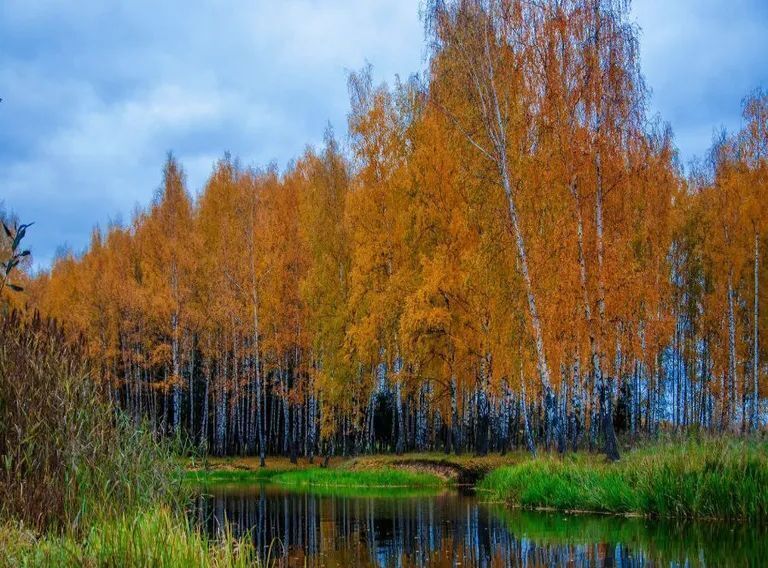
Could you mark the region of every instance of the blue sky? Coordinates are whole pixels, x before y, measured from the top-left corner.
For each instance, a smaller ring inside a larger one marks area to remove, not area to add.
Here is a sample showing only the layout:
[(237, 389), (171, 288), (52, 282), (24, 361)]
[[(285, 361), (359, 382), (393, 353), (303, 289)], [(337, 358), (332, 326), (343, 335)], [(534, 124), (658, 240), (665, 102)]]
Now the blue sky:
[[(158, 187), (165, 153), (172, 149), (187, 170), (189, 190), (198, 193), (217, 158), (228, 150), (246, 165), (264, 165), (274, 160), (281, 168), (309, 144), (318, 144), (328, 121), (343, 138), (347, 108), (346, 73), (370, 62), (379, 81), (423, 70), (425, 50), (418, 0), (233, 0), (229, 1), (197, 0), (1, 0), (0, 5), (0, 189), (0, 199), (24, 220), (37, 222), (27, 238), (38, 267), (46, 267), (62, 244), (80, 252), (87, 244), (92, 227), (116, 219), (129, 220), (134, 207), (147, 205)], [(641, 62), (652, 94), (651, 109), (672, 125), (683, 163), (706, 150), (716, 128), (739, 128), (741, 100), (752, 88), (768, 85), (768, 6), (765, 0), (633, 0), (633, 18), (641, 27)]]

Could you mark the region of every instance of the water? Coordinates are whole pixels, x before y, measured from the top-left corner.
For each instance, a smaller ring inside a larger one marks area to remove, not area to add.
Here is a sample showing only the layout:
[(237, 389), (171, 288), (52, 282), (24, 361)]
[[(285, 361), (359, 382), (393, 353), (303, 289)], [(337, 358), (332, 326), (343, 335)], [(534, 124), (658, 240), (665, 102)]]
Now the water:
[(272, 485), (210, 487), (200, 493), (190, 514), (201, 527), (214, 537), (226, 522), (237, 536), (248, 532), (262, 555), (278, 561), (281, 566), (395, 567), (600, 566), (633, 567), (656, 566), (768, 566), (768, 532), (745, 524), (661, 522), (640, 519), (514, 511), (497, 504), (485, 503), (480, 497), (455, 491), (391, 490), (294, 491)]

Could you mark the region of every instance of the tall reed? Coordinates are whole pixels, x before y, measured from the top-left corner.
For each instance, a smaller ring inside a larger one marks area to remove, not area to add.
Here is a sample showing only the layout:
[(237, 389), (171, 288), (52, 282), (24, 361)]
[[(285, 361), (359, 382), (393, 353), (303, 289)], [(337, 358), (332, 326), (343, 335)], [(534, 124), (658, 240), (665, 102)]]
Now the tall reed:
[[(167, 508), (159, 507), (135, 514), (119, 515), (96, 524), (80, 536), (48, 534), (38, 537), (11, 527), (0, 528), (0, 567), (9, 566), (61, 567), (110, 566), (175, 568), (198, 567), (242, 568), (260, 565), (253, 541), (247, 537), (235, 538), (228, 527), (215, 541), (190, 525), (189, 521)], [(271, 564), (268, 558), (264, 563)]]
[(169, 453), (157, 444), (145, 429), (135, 427), (114, 411), (94, 368), (89, 361), (80, 342), (71, 341), (56, 323), (36, 316), (29, 317), (14, 312), (0, 315), (0, 516), (16, 520), (39, 531), (57, 528), (73, 530), (87, 522), (89, 518), (112, 510), (119, 511), (155, 502), (160, 496), (167, 498), (175, 467)]

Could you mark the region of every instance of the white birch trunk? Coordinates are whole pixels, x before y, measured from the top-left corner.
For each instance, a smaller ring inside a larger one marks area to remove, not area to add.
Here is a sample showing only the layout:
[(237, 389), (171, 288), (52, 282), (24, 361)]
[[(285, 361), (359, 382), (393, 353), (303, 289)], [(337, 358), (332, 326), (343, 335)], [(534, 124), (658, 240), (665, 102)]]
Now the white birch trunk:
[(173, 396), (172, 400), (173, 408), (173, 434), (178, 437), (181, 423), (181, 395), (180, 372), (179, 347), (179, 319), (178, 312), (174, 312), (171, 317), (172, 333), (172, 364)]
[[(603, 196), (602, 166), (599, 148), (595, 160), (596, 170), (596, 189), (595, 208), (598, 291), (597, 305), (599, 320), (599, 328), (597, 336), (597, 358), (594, 359), (596, 376), (599, 372), (603, 389), (605, 389), (605, 382), (602, 377), (602, 362), (604, 358), (603, 345), (606, 322), (605, 305), (604, 260)], [(613, 427), (611, 405), (612, 391), (603, 400), (605, 448), (606, 455), (613, 460), (619, 459), (618, 443)], [(608, 385), (612, 390), (612, 382), (609, 378)]]
[(752, 426), (753, 430), (757, 429), (759, 425), (759, 325), (759, 234), (755, 230), (754, 239), (754, 296), (753, 319), (754, 324), (753, 333), (753, 371)]
[(731, 267), (728, 277), (727, 299), (728, 301), (728, 350), (729, 348), (728, 381), (729, 396), (728, 403), (728, 426), (732, 426), (735, 418), (735, 406), (734, 402), (735, 398), (736, 368), (736, 331), (733, 282), (733, 271)]

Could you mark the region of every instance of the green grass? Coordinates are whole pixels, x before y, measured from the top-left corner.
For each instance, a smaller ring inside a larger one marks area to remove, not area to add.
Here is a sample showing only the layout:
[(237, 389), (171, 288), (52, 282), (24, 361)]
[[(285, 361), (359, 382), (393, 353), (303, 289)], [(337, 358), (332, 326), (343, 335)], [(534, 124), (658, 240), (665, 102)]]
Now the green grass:
[(335, 487), (411, 487), (437, 487), (445, 485), (445, 481), (436, 475), (413, 472), (391, 468), (361, 471), (341, 469), (328, 469), (314, 468), (276, 474), (271, 478), (272, 482), (283, 485), (302, 486)]
[(315, 494), (339, 496), (359, 496), (383, 498), (433, 495), (448, 485), (448, 481), (436, 475), (399, 469), (392, 467), (380, 467), (362, 470), (347, 469), (349, 462), (332, 469), (324, 469), (316, 466), (296, 469), (275, 468), (253, 469), (204, 469), (188, 471), (183, 475), (183, 481), (191, 487), (201, 487), (205, 490), (228, 489), (238, 489), (244, 486), (271, 483), (290, 490), (310, 491)]
[[(455, 455), (438, 452), (422, 453), (400, 455), (379, 454), (350, 457), (336, 457), (332, 459), (328, 471), (357, 472), (337, 475), (333, 474), (335, 486), (367, 488), (378, 486), (423, 486), (426, 480), (428, 486), (446, 486), (458, 484), (472, 484), (494, 469), (526, 460), (529, 454), (523, 452), (512, 452), (505, 455), (493, 454), (480, 457), (469, 454)], [(212, 487), (226, 485), (238, 486), (253, 484), (277, 482), (277, 475), (296, 486), (301, 482), (308, 486), (308, 479), (315, 480), (314, 487), (329, 486), (322, 474), (304, 473), (283, 477), (283, 474), (305, 471), (320, 471), (318, 465), (310, 463), (307, 459), (301, 458), (294, 464), (284, 457), (269, 456), (265, 467), (261, 468), (257, 457), (237, 457), (179, 458), (178, 465), (186, 469), (181, 479), (194, 486)], [(393, 479), (389, 473), (395, 469), (405, 474)], [(420, 478), (415, 474), (427, 474), (429, 478)]]
[(182, 480), (187, 483), (206, 486), (224, 484), (243, 484), (269, 482), (276, 476), (286, 472), (286, 470), (280, 469), (240, 470), (221, 470), (214, 469), (210, 470), (195, 470), (187, 471), (182, 475)]
[(278, 467), (258, 469), (220, 469), (222, 468), (187, 470), (182, 477), (183, 481), (195, 485), (205, 486), (274, 483), (286, 486), (340, 487), (376, 488), (387, 487), (413, 488), (426, 487), (438, 487), (446, 485), (446, 480), (437, 475), (430, 473), (411, 471), (390, 466), (382, 466), (360, 470), (351, 468), (353, 462), (339, 464), (333, 468), (321, 468), (317, 466), (291, 467)]
[(0, 528), (0, 566), (70, 567), (91, 566), (124, 566), (172, 568), (193, 566), (235, 568), (258, 565), (257, 553), (248, 537), (237, 539), (227, 530), (221, 539), (212, 540), (192, 527), (183, 515), (176, 514), (165, 508), (157, 508), (134, 515), (128, 515), (105, 520), (95, 524), (81, 537), (48, 533), (41, 537), (9, 524)]
[(572, 455), (562, 459), (547, 457), (497, 469), (481, 481), (478, 488), (490, 492), (492, 497), (526, 508), (547, 508), (569, 511), (590, 511), (674, 518), (712, 518), (768, 521), (768, 450), (765, 443), (724, 440), (714, 441), (692, 441), (674, 444), (662, 444), (629, 452), (618, 463), (610, 464), (596, 458)]

